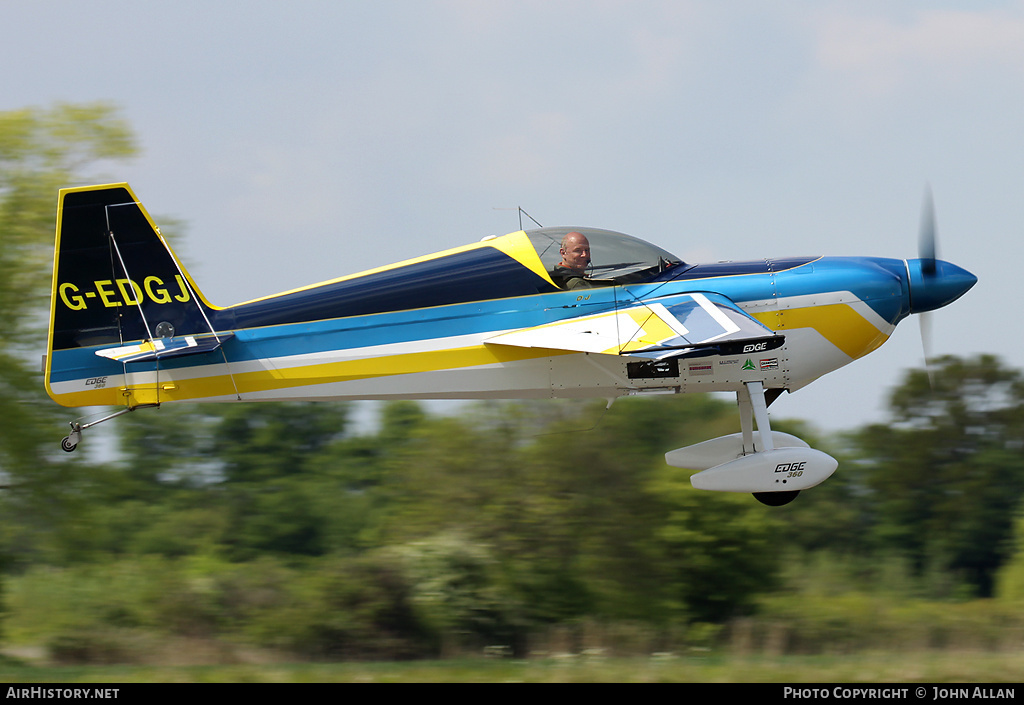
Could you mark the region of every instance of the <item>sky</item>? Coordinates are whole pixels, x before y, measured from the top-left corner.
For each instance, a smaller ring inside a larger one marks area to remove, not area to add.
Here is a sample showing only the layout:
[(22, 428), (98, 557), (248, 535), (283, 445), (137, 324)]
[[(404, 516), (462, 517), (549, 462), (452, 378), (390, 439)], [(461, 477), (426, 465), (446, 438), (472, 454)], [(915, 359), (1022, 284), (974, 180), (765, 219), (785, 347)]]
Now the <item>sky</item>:
[[(975, 273), (980, 281), (964, 298), (933, 316), (933, 355), (995, 353), (1010, 367), (1024, 368), (1024, 327), (1006, 324), (1008, 304), (1015, 300), (1024, 218), (1024, 0), (955, 2), (687, 0), (455, 0), (135, 2), (109, 0), (0, 2), (0, 110), (102, 100), (117, 106), (138, 137), (140, 157), (96, 175), (98, 181), (128, 181), (153, 218), (181, 221), (174, 246), (210, 302), (227, 305), (518, 230), (520, 207), (545, 226), (574, 225), (613, 229), (651, 241), (692, 263), (815, 254), (916, 257), (920, 210), (927, 185), (935, 195), (940, 256)], [(888, 392), (924, 360), (918, 321), (905, 319), (884, 347), (772, 405), (773, 416), (803, 418), (828, 433), (884, 420)]]

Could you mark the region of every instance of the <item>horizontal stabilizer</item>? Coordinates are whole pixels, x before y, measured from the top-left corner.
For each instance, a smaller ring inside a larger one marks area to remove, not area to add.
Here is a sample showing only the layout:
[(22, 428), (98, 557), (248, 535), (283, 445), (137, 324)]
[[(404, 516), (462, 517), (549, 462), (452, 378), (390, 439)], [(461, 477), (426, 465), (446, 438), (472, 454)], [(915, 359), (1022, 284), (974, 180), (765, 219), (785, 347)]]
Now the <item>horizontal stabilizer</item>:
[(138, 344), (100, 350), (96, 351), (96, 355), (124, 363), (140, 362), (184, 356), (210, 352), (218, 349), (226, 341), (234, 337), (234, 334), (226, 334), (199, 336), (180, 336), (175, 338), (157, 339), (146, 341)]
[(634, 356), (649, 359), (660, 359), (699, 354), (715, 354), (724, 355), (766, 351), (782, 346), (784, 339), (744, 312), (725, 296), (708, 293), (690, 293), (674, 299), (672, 303), (652, 303), (633, 306), (504, 333), (489, 339), (485, 343), (522, 347)]

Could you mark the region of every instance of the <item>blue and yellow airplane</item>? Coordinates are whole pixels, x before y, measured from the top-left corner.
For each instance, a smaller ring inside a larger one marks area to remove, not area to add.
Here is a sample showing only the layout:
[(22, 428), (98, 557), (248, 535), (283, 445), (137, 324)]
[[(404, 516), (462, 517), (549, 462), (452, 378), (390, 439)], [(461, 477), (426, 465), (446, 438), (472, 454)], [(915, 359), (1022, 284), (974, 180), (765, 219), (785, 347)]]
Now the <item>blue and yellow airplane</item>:
[(832, 475), (838, 462), (795, 437), (771, 430), (766, 407), (784, 391), (792, 392), (881, 346), (905, 316), (941, 308), (963, 295), (977, 280), (971, 273), (928, 254), (911, 260), (858, 257), (798, 257), (692, 265), (643, 240), (607, 230), (562, 227), (525, 230), (232, 306), (218, 307), (206, 300), (129, 186), (123, 183), (60, 190), (45, 382), (49, 396), (66, 407), (109, 405), (119, 409), (95, 423), (74, 422), (61, 447), (73, 451), (86, 428), (128, 411), (167, 403), (355, 399), (613, 398), (644, 393), (736, 392), (742, 432), (667, 453), (668, 464), (698, 471), (690, 481), (700, 489), (752, 493), (765, 504), (782, 505)]

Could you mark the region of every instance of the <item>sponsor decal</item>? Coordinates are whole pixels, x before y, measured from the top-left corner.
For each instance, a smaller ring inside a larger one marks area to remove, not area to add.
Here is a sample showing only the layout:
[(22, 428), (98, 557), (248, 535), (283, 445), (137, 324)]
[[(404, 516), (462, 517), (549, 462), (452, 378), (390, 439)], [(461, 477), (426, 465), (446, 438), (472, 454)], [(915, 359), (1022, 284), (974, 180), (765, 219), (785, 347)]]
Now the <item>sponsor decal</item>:
[(763, 359), (759, 361), (761, 370), (778, 369), (779, 365), (778, 358), (771, 358), (769, 359)]
[(753, 370), (757, 369), (751, 360), (747, 359), (743, 365), (741, 369), (746, 371)]
[(800, 461), (802, 462), (784, 463), (778, 464), (775, 470), (775, 473), (783, 473), (785, 478), (797, 478), (803, 475), (807, 461)]
[(713, 367), (709, 362), (704, 364), (692, 364), (688, 366), (688, 371), (690, 376), (703, 375), (709, 375), (713, 374)]
[(722, 360), (718, 360), (718, 364), (721, 366), (734, 365), (739, 364), (739, 359), (724, 359)]

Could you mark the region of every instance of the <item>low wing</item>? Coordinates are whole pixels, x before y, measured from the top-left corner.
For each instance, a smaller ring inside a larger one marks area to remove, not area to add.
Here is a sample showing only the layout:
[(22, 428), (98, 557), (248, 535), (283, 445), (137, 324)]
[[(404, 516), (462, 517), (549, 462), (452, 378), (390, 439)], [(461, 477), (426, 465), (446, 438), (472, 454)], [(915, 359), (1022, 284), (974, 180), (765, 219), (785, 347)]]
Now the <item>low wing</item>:
[(613, 311), (585, 316), (500, 334), (489, 339), (485, 343), (522, 347), (621, 355), (655, 360), (678, 357), (739, 354), (746, 352), (770, 350), (782, 346), (784, 339), (744, 312), (725, 296), (711, 293), (692, 293), (673, 299), (671, 303), (642, 303)]

